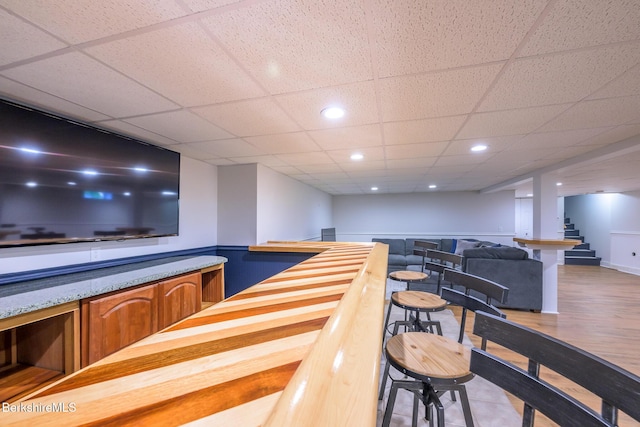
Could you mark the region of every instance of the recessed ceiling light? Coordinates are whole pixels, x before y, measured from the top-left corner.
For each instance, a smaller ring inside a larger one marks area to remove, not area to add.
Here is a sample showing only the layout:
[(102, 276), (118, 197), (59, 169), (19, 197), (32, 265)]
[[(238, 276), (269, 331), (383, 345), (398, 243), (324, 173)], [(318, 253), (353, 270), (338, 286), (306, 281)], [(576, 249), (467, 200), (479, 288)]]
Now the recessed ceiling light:
[(356, 161), (363, 160), (364, 157), (363, 154), (359, 153), (355, 153), (350, 156), (350, 159)]
[(427, 187), (430, 189), (434, 189), (438, 187), (434, 184), (432, 184)]
[(487, 145), (481, 144), (480, 144), (473, 146), (471, 149), (471, 151), (476, 152), (480, 152), (485, 150), (488, 148)]
[(371, 186), (371, 191), (378, 191), (378, 187), (374, 186), (372, 188)]
[(32, 188), (37, 186), (37, 183), (32, 181), (28, 182), (26, 184), (27, 187), (32, 187)]
[(321, 111), (321, 113), (325, 118), (332, 119), (337, 119), (342, 117), (345, 115), (345, 111), (343, 108), (339, 107), (327, 107)]
[(558, 186), (562, 186), (562, 182), (557, 182), (556, 185)]

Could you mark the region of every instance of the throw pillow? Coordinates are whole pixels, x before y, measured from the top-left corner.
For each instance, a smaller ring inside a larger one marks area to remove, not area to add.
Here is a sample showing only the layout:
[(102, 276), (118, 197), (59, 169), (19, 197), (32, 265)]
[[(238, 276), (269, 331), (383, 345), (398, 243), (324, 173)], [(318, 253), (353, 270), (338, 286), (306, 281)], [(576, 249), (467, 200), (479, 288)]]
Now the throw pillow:
[(458, 240), (456, 246), (455, 252), (454, 253), (458, 255), (463, 255), (464, 250), (474, 248), (478, 246), (480, 242), (476, 241), (462, 240)]

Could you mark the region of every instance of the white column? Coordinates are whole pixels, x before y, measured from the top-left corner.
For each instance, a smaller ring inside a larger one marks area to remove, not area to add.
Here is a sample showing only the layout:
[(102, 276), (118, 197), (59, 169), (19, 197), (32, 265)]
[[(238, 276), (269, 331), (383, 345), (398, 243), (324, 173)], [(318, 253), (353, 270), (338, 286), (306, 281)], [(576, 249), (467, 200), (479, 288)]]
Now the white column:
[[(544, 174), (534, 176), (533, 181), (533, 239), (557, 239), (557, 218), (558, 212), (556, 179), (551, 175)], [(549, 313), (558, 313), (557, 266), (557, 250), (545, 250), (534, 250), (534, 257), (543, 263), (543, 291), (542, 312)]]

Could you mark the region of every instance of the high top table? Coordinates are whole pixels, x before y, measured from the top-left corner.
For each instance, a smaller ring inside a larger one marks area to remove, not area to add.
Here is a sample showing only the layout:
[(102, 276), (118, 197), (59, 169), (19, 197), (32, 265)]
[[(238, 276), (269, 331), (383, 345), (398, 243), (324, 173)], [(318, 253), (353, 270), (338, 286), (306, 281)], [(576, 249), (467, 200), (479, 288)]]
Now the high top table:
[(377, 411), (377, 388), (381, 355), (381, 334), (361, 332), (382, 327), (388, 251), (387, 245), (376, 243), (304, 242), (274, 242), (249, 249), (282, 252), (304, 251), (318, 254), (235, 295), (82, 369), (14, 404), (0, 415), (0, 424), (17, 426), (132, 425), (179, 425), (306, 426), (375, 426)]

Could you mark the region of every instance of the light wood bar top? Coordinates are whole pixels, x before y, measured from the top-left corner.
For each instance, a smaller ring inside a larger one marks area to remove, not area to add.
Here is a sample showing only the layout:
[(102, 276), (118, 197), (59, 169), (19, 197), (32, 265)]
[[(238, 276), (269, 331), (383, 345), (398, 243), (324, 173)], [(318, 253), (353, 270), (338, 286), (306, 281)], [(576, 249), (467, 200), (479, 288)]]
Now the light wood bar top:
[(380, 333), (369, 333), (372, 327), (382, 328), (387, 265), (388, 246), (383, 244), (322, 242), (323, 246), (304, 242), (299, 247), (316, 248), (317, 255), (111, 355), (40, 390), (19, 403), (32, 409), (0, 413), (0, 424), (19, 426), (131, 425), (284, 426), (375, 426), (377, 411), (377, 388), (382, 345)]
[(521, 246), (530, 248), (531, 249), (537, 249), (564, 250), (573, 247), (582, 243), (582, 240), (572, 239), (533, 239), (517, 238), (513, 238), (513, 241), (517, 243)]

